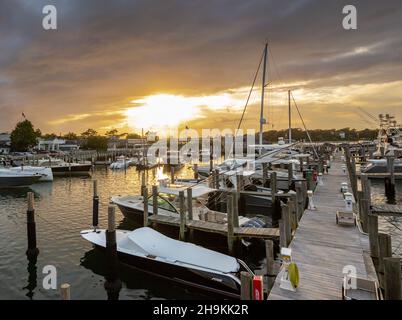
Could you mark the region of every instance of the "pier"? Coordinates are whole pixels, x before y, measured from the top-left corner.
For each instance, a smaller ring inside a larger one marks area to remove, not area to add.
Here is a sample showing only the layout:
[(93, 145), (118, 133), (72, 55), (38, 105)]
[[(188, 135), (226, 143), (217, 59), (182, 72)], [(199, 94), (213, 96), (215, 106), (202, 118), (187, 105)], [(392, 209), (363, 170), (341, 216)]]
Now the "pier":
[[(239, 227), (234, 227), (233, 232), (234, 236), (241, 238), (244, 237), (254, 238), (271, 239), (279, 239), (279, 228), (261, 228)], [(190, 220), (185, 223), (185, 227), (186, 231), (191, 230), (196, 230), (205, 232), (210, 233), (217, 233), (222, 235), (227, 236), (228, 232), (228, 228), (226, 224), (221, 224), (212, 222), (196, 220)], [(172, 226), (180, 228), (180, 217), (175, 217), (160, 215), (152, 215), (148, 217), (148, 223), (152, 223)]]
[(296, 292), (280, 289), (281, 277), (284, 271), (282, 267), (267, 299), (272, 300), (307, 300), (311, 299), (325, 300), (329, 299), (338, 300), (342, 298), (343, 267), (351, 265), (355, 267), (358, 277), (374, 280), (377, 278), (374, 267), (370, 257), (370, 248), (368, 236), (361, 233), (357, 227), (336, 224), (336, 212), (346, 208), (340, 188), (342, 182), (347, 182), (348, 178), (342, 171), (340, 158), (338, 154), (332, 163), (329, 174), (323, 176), (323, 185), (318, 185), (314, 197), (314, 202), (317, 210), (306, 210), (300, 221), (290, 246), (292, 250), (292, 260), (298, 265), (300, 276), (300, 284)]

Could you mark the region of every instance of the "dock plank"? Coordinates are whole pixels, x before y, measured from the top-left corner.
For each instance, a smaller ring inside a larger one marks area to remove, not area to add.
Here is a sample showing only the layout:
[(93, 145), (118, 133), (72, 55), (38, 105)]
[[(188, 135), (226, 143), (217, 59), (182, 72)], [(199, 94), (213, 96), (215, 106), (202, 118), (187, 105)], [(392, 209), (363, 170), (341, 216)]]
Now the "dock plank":
[(341, 169), (342, 164), (338, 156), (333, 162), (329, 174), (323, 175), (323, 185), (318, 185), (313, 198), (317, 210), (306, 210), (300, 221), (291, 244), (293, 261), (298, 265), (300, 276), (300, 282), (296, 292), (288, 291), (280, 288), (280, 279), (283, 273), (282, 267), (267, 299), (274, 300), (337, 300), (343, 298), (341, 289), (343, 276), (343, 267), (350, 265), (354, 266), (359, 277), (373, 279), (371, 259), (367, 259), (366, 253), (369, 249), (367, 236), (360, 233), (356, 227), (350, 226), (337, 225), (335, 217), (336, 211), (343, 209), (345, 205), (343, 197), (340, 191), (341, 182), (348, 182), (348, 178)]

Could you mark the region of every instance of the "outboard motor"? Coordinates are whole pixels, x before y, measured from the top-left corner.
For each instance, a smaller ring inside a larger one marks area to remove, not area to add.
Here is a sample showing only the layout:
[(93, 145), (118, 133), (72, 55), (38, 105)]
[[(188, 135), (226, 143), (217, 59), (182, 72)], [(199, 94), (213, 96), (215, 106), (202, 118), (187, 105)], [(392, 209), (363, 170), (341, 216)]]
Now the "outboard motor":
[[(249, 220), (241, 225), (240, 227), (260, 228), (263, 228), (267, 226), (267, 225), (263, 219), (256, 217), (254, 217)], [(265, 242), (261, 239), (249, 238), (245, 238), (241, 239), (242, 244), (247, 248), (254, 245), (263, 245), (264, 243)]]
[(260, 218), (256, 217), (253, 217), (245, 223), (240, 226), (243, 227), (259, 228), (263, 228), (267, 226), (266, 225), (265, 221)]

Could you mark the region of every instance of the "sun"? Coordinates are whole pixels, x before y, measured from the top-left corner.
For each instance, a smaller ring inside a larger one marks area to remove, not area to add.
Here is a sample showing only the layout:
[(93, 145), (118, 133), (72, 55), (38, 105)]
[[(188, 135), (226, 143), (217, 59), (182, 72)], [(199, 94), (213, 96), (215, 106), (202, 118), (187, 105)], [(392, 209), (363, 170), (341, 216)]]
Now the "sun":
[(165, 129), (175, 127), (184, 122), (196, 118), (200, 115), (200, 110), (197, 105), (186, 97), (177, 95), (163, 94), (158, 94), (145, 97), (141, 99), (130, 101), (137, 105), (126, 110), (126, 114), (128, 125), (131, 127), (149, 129)]

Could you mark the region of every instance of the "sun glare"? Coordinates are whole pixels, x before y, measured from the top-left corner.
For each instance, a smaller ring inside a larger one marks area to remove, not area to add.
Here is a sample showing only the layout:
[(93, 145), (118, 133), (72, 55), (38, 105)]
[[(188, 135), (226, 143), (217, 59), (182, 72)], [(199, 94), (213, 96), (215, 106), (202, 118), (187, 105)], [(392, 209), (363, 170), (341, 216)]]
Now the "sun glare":
[(151, 128), (156, 130), (173, 128), (188, 121), (205, 117), (206, 115), (205, 110), (217, 110), (227, 108), (237, 108), (242, 105), (243, 101), (229, 93), (221, 93), (221, 94), (206, 96), (197, 96), (193, 97), (168, 94), (158, 94), (144, 97), (144, 98), (130, 101), (137, 106), (126, 109), (127, 124), (131, 127), (149, 129)]

